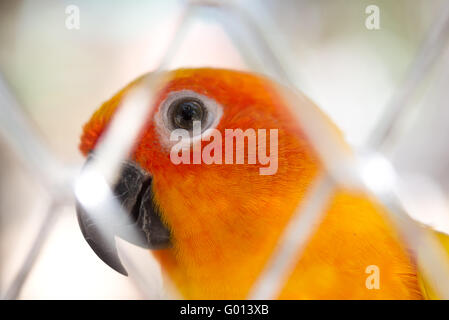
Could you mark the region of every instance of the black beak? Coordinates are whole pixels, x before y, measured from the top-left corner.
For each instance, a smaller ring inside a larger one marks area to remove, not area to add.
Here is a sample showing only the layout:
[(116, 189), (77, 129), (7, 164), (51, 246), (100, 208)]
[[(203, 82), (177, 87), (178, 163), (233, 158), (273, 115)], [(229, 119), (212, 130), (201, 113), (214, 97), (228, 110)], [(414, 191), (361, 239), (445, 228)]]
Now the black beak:
[(79, 225), (84, 238), (99, 258), (112, 268), (123, 275), (127, 275), (127, 271), (123, 266), (118, 255), (115, 243), (115, 235), (141, 247), (151, 249), (162, 249), (170, 247), (170, 232), (161, 220), (160, 213), (153, 200), (152, 177), (134, 162), (129, 161), (124, 164), (118, 181), (113, 190), (116, 202), (120, 205), (127, 216), (123, 217), (113, 216), (105, 206), (104, 210), (99, 209), (96, 213), (89, 212), (77, 201), (76, 209)]

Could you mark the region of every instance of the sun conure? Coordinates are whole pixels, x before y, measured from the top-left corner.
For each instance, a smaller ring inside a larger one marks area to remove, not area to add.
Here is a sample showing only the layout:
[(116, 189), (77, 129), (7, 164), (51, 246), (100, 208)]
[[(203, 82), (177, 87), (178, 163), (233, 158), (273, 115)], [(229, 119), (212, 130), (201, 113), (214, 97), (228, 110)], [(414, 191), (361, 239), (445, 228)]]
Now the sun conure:
[[(279, 86), (263, 76), (245, 72), (207, 68), (195, 69), (181, 69), (164, 74), (165, 84), (157, 93), (152, 114), (141, 134), (114, 190), (141, 232), (139, 244), (151, 249), (166, 274), (185, 298), (196, 299), (240, 299), (246, 297), (271, 255), (284, 228), (317, 176), (323, 169), (311, 145), (279, 94)], [(415, 260), (392, 227), (384, 218), (380, 207), (363, 195), (341, 191), (336, 192), (328, 206), (323, 221), (311, 239), (278, 297), (283, 299), (420, 299), (427, 296), (420, 286)], [(120, 91), (98, 109), (84, 127), (79, 148), (84, 155), (95, 154), (96, 143), (109, 124), (125, 94), (145, 80), (145, 74)], [(83, 233), (90, 245), (103, 260), (119, 272), (126, 274), (114, 250), (97, 233), (98, 229), (89, 220), (89, 215), (78, 206), (78, 218)], [(226, 143), (230, 133), (239, 130), (256, 134), (256, 140), (246, 136), (240, 145), (234, 140), (231, 151)], [(367, 266), (377, 266), (379, 271), (379, 289), (367, 288)], [(192, 136), (183, 147), (172, 152), (179, 141), (171, 139), (173, 132), (180, 129)], [(194, 122), (201, 124), (199, 133), (210, 138), (201, 140), (193, 134)], [(263, 156), (270, 156), (271, 151), (276, 157), (277, 164), (262, 163)], [(260, 169), (273, 164), (271, 172), (263, 174)], [(182, 152), (191, 161), (178, 163)], [(244, 158), (237, 162), (237, 155), (243, 147)], [(207, 161), (202, 153), (206, 148), (211, 159)], [(193, 159), (195, 151), (200, 154), (195, 164)], [(233, 152), (232, 156), (226, 161), (227, 152)], [(216, 148), (211, 152), (211, 144), (215, 141)], [(274, 128), (278, 135), (269, 135)], [(323, 120), (333, 125), (323, 114)], [(257, 148), (248, 146), (255, 141)], [(265, 133), (265, 140), (259, 138)]]

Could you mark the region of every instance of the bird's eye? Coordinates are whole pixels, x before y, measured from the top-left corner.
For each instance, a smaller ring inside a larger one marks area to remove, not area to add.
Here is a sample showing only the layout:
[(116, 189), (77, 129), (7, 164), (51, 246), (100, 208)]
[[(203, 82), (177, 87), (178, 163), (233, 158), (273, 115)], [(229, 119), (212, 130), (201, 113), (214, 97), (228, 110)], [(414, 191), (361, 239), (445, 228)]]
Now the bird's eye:
[(179, 128), (187, 130), (192, 130), (194, 121), (199, 121), (201, 122), (205, 119), (207, 110), (201, 100), (194, 98), (186, 97), (175, 101), (170, 104), (168, 111), (168, 117), (174, 129), (175, 128)]
[[(176, 144), (180, 133), (175, 129), (183, 129), (189, 132), (189, 139), (188, 143), (192, 143), (202, 138), (202, 135), (209, 129), (216, 128), (223, 113), (223, 107), (212, 98), (208, 96), (199, 93), (192, 90), (181, 90), (177, 91), (171, 91), (161, 103), (158, 110), (154, 116), (156, 128), (160, 136), (160, 142), (165, 147), (170, 147)], [(196, 130), (195, 122), (200, 122), (200, 131)]]

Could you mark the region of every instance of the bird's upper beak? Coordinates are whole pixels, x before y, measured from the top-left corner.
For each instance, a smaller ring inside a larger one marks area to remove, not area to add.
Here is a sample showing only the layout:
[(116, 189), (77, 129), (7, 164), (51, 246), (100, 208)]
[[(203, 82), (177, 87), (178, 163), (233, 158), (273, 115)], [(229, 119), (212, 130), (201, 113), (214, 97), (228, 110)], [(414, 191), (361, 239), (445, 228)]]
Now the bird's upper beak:
[(121, 206), (127, 217), (117, 217), (112, 215), (107, 208), (101, 209), (94, 213), (88, 212), (81, 203), (77, 202), (76, 208), (78, 220), (82, 234), (87, 242), (97, 255), (101, 259), (112, 268), (123, 275), (127, 275), (126, 269), (123, 266), (118, 255), (115, 243), (115, 236), (118, 236), (132, 243), (145, 248), (154, 249), (162, 249), (170, 246), (170, 232), (161, 220), (159, 211), (154, 204), (152, 186), (152, 177), (135, 163), (131, 161), (126, 161), (124, 165), (117, 183), (113, 188), (114, 198), (119, 205)]

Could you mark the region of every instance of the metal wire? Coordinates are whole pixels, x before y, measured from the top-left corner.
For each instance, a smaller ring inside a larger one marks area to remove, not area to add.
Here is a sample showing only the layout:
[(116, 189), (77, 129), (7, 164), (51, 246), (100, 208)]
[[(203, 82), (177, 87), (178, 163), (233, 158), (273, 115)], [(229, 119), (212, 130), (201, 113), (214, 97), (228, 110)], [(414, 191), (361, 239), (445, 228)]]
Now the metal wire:
[(442, 6), (437, 18), (431, 27), (424, 40), (417, 55), (409, 69), (400, 87), (396, 89), (385, 109), (385, 114), (380, 119), (376, 128), (373, 130), (366, 143), (366, 147), (370, 149), (378, 149), (383, 147), (392, 137), (401, 117), (411, 105), (411, 100), (419, 87), (423, 83), (423, 79), (429, 72), (437, 60), (443, 52), (449, 41), (449, 2), (446, 1)]
[[(389, 209), (388, 213), (389, 217), (393, 221), (409, 247), (417, 253), (424, 251), (427, 259), (421, 259), (422, 268), (432, 284), (434, 289), (444, 298), (449, 298), (449, 274), (445, 268), (449, 263), (440, 244), (418, 227), (405, 215), (405, 211), (398, 198), (394, 194), (387, 197), (381, 196), (378, 190), (372, 190), (372, 181), (363, 179), (360, 175), (360, 161), (340, 143), (338, 135), (333, 134), (326, 124), (323, 124), (322, 116), (316, 112), (309, 101), (302, 99), (298, 101), (291, 97), (284, 96), (302, 129), (311, 141), (320, 158), (328, 171), (339, 185), (349, 187), (356, 187), (376, 196)], [(296, 250), (284, 250), (285, 254), (275, 252), (256, 283), (256, 288), (251, 291), (250, 297), (261, 299), (268, 299), (273, 297), (274, 291), (269, 292), (268, 288), (278, 288), (277, 282), (283, 283), (284, 271), (289, 268), (274, 267), (284, 265), (281, 259), (290, 261), (299, 260)], [(419, 81), (428, 70), (443, 47), (439, 45), (436, 50), (431, 49), (420, 54), (411, 68), (410, 74), (414, 76), (394, 99), (396, 105), (405, 108), (413, 89), (417, 87)], [(449, 5), (446, 5), (439, 21), (430, 32), (423, 46), (433, 44), (444, 36), (443, 32), (447, 26), (449, 15)], [(318, 210), (307, 211), (308, 218), (304, 220), (300, 230), (314, 229), (316, 223), (322, 213)], [(290, 238), (290, 223), (281, 238), (278, 248), (285, 248)], [(398, 120), (396, 116), (386, 115), (387, 127), (393, 127)], [(297, 245), (300, 251), (307, 244), (308, 238), (298, 236)], [(379, 144), (388, 137), (388, 129), (378, 141)], [(329, 184), (327, 191), (331, 192), (335, 185)], [(317, 198), (313, 195), (308, 197), (308, 201), (313, 201)], [(263, 39), (263, 35), (253, 36), (253, 39)], [(285, 83), (294, 86), (286, 79)], [(302, 212), (294, 216), (299, 216), (306, 213)], [(418, 235), (417, 239), (412, 237), (413, 234)], [(307, 202), (303, 208), (309, 208)], [(267, 65), (273, 61), (266, 60)], [(421, 73), (421, 78), (415, 75)], [(322, 201), (328, 201), (325, 196)], [(251, 29), (253, 33), (258, 29)], [(409, 221), (409, 223), (400, 223), (404, 221)], [(311, 208), (319, 206), (310, 205)], [(387, 172), (391, 175), (395, 172)], [(413, 70), (418, 67), (418, 71)]]
[[(75, 196), (78, 201), (90, 215), (92, 219), (97, 219), (100, 223), (104, 217), (104, 212), (108, 213), (108, 225), (111, 220), (130, 219), (129, 215), (118, 204), (110, 188), (104, 184), (105, 180), (108, 185), (114, 185), (121, 169), (121, 164), (129, 155), (139, 135), (154, 107), (154, 96), (160, 89), (162, 71), (170, 62), (185, 33), (188, 29), (195, 10), (193, 6), (189, 5), (184, 8), (179, 17), (176, 29), (159, 65), (156, 70), (146, 76), (142, 83), (125, 95), (116, 113), (104, 135), (98, 143), (94, 151), (95, 156), (78, 178), (75, 187)], [(151, 279), (147, 279), (148, 275), (143, 274), (135, 264), (134, 260), (128, 257), (126, 253), (122, 252), (122, 256), (127, 264), (128, 270), (132, 272), (131, 277), (142, 284), (138, 285), (140, 289), (146, 283), (151, 283)], [(103, 186), (103, 192), (97, 192), (94, 200), (90, 193), (85, 191), (93, 186)], [(103, 237), (109, 237), (108, 232), (104, 229)], [(146, 296), (150, 296), (147, 290), (141, 290)], [(133, 232), (131, 227), (128, 232)], [(133, 221), (129, 221), (130, 226)]]
[[(284, 96), (305, 133), (310, 139), (317, 153), (328, 171), (316, 184), (285, 230), (277, 248), (251, 293), (250, 298), (258, 299), (275, 297), (289, 272), (319, 223), (324, 212), (323, 208), (335, 188), (336, 184), (361, 188), (375, 195), (389, 210), (390, 216), (411, 248), (423, 247), (425, 256), (422, 260), (425, 275), (431, 279), (431, 283), (442, 296), (448, 298), (449, 292), (448, 276), (444, 271), (445, 262), (438, 258), (441, 251), (437, 242), (427, 235), (413, 236), (422, 233), (412, 221), (403, 224), (406, 215), (401, 204), (395, 196), (393, 190), (388, 189), (388, 196), (372, 187), (371, 181), (363, 179), (359, 170), (361, 166), (357, 159), (321, 120), (321, 116), (306, 98), (298, 100), (288, 96)], [(268, 70), (281, 82), (294, 89), (290, 76), (273, 50), (270, 43), (256, 23), (238, 7), (220, 2), (197, 3), (193, 2), (186, 5), (179, 21), (177, 29), (164, 57), (156, 71), (156, 76), (148, 80), (125, 97), (121, 110), (101, 141), (96, 150), (98, 160), (92, 163), (92, 172), (96, 172), (109, 183), (113, 183), (120, 166), (121, 161), (126, 158), (151, 109), (154, 92), (157, 91), (157, 74), (168, 65), (187, 30), (198, 6), (204, 5), (213, 6), (220, 10), (224, 30), (228, 32), (245, 59), (256, 71)], [(446, 43), (446, 34), (449, 29), (449, 4), (445, 4), (440, 17), (430, 32), (409, 72), (408, 76), (391, 100), (386, 114), (373, 134), (368, 146), (374, 147), (382, 144), (390, 135), (402, 112), (409, 104), (412, 94), (421, 82)], [(19, 114), (19, 108), (4, 84), (4, 80), (0, 79), (1, 121), (3, 132), (25, 163), (37, 168), (43, 181), (49, 177), (49, 185), (54, 185), (54, 177), (60, 176), (60, 172), (67, 172), (67, 168), (54, 158), (38, 140), (23, 116)], [(17, 297), (29, 271), (38, 254), (45, 235), (51, 227), (51, 222), (42, 226), (39, 233), (40, 237), (31, 250), (20, 270), (13, 285), (6, 296), (12, 298)], [(70, 179), (62, 181), (62, 185), (72, 186)], [(108, 201), (110, 194), (106, 193), (103, 200)], [(85, 178), (87, 173), (82, 173), (79, 179)], [(45, 221), (51, 218), (51, 209)], [(78, 200), (86, 202), (78, 196)]]
[(37, 259), (43, 247), (48, 236), (53, 228), (57, 219), (57, 215), (59, 207), (56, 203), (52, 202), (48, 208), (45, 217), (42, 222), (37, 235), (20, 268), (5, 293), (1, 298), (6, 300), (17, 299), (26, 280), (30, 272), (34, 266)]
[(18, 157), (30, 172), (38, 178), (47, 189), (50, 192), (61, 202), (62, 199), (71, 199), (71, 183), (75, 176), (76, 170), (71, 166), (62, 163), (41, 140), (38, 133), (34, 130), (32, 125), (27, 116), (21, 109), (19, 104), (11, 93), (2, 75), (0, 73), (0, 133), (4, 137)]
[(299, 206), (285, 229), (277, 247), (274, 251), (270, 260), (249, 294), (249, 299), (273, 299), (277, 297), (295, 266), (297, 261), (297, 257), (301, 255), (304, 250), (308, 240), (314, 233), (319, 225), (325, 213), (325, 207), (333, 194), (335, 189), (335, 183), (331, 177), (325, 172), (322, 176), (317, 178), (313, 187), (310, 189), (303, 202), (305, 206)]
[[(143, 125), (151, 105), (152, 95), (155, 91), (154, 84), (156, 79), (155, 75), (149, 78), (140, 86), (125, 96), (121, 110), (106, 133), (104, 139), (98, 144), (96, 161), (92, 161), (91, 166), (75, 179), (75, 174), (80, 170), (64, 164), (41, 142), (37, 133), (32, 131), (30, 123), (11, 93), (2, 77), (0, 77), (0, 133), (5, 137), (19, 157), (33, 175), (37, 175), (38, 179), (46, 186), (52, 197), (60, 203), (65, 200), (73, 204), (73, 191), (85, 187), (99, 186), (104, 179), (112, 184), (120, 169), (121, 161), (126, 157)], [(54, 205), (44, 218), (40, 226), (35, 242), (14, 278), (4, 297), (6, 299), (13, 299), (17, 298), (36, 260), (47, 237), (54, 225), (52, 221), (54, 213)], [(175, 52), (182, 36), (180, 31), (187, 29), (192, 10), (188, 5), (180, 14), (174, 37), (161, 60), (158, 70), (162, 70), (170, 62), (171, 53)], [(126, 216), (114, 200), (110, 192), (106, 191), (96, 199), (96, 204), (108, 204), (111, 219)], [(99, 215), (96, 205), (92, 207), (82, 201), (94, 214)], [(130, 265), (133, 260), (127, 259)], [(131, 266), (131, 270), (138, 269)], [(75, 196), (79, 199), (79, 194)]]

